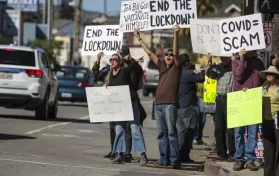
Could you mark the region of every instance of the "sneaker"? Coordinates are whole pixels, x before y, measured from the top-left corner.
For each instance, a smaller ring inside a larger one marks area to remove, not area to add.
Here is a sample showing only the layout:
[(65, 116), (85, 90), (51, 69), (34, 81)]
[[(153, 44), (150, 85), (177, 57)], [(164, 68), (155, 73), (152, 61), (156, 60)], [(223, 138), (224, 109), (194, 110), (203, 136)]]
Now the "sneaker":
[(104, 155), (104, 158), (111, 158), (112, 156), (112, 152), (107, 153), (109, 154)]
[(239, 161), (235, 162), (235, 163), (233, 167), (233, 170), (236, 171), (240, 171), (244, 169), (245, 167), (244, 168), (245, 163), (242, 161)]
[(124, 159), (123, 156), (119, 155), (117, 155), (112, 161), (113, 164), (123, 164), (124, 163)]
[(193, 145), (207, 145), (201, 140), (194, 140), (193, 143)]
[(248, 163), (244, 166), (251, 171), (258, 171), (259, 170), (258, 166), (255, 166), (257, 165), (253, 162), (249, 162), (251, 163)]
[(133, 158), (132, 159), (132, 154), (125, 154), (124, 157), (125, 162), (127, 163), (131, 163), (131, 162)]
[(142, 154), (141, 157), (140, 162), (140, 166), (144, 166), (148, 163), (148, 159), (146, 155), (147, 154)]
[(158, 167), (166, 166), (166, 164), (163, 164), (160, 160), (156, 160), (158, 161), (153, 162), (154, 165)]
[(229, 156), (227, 160), (227, 162), (234, 162), (235, 161), (233, 156)]
[(218, 156), (213, 160), (219, 162), (223, 162), (228, 160), (228, 157), (224, 156), (226, 157)]
[(170, 169), (181, 169), (181, 165), (172, 165), (171, 164)]

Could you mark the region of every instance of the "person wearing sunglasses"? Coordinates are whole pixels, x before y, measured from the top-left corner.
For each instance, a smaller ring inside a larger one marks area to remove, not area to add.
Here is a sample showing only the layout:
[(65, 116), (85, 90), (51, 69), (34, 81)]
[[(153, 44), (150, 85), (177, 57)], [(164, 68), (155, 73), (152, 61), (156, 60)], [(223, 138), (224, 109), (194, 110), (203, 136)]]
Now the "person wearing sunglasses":
[(153, 62), (158, 66), (159, 74), (159, 81), (156, 92), (155, 99), (155, 103), (154, 110), (157, 124), (158, 138), (157, 136), (158, 141), (160, 156), (159, 161), (154, 163), (155, 165), (162, 166), (169, 166), (175, 169), (180, 169), (180, 160), (179, 151), (177, 130), (176, 123), (177, 116), (176, 107), (176, 102), (177, 90), (179, 82), (179, 78), (181, 71), (178, 55), (179, 54), (178, 47), (178, 34), (180, 29), (177, 24), (173, 29), (174, 32), (173, 49), (169, 49), (165, 55), (164, 60), (160, 60), (148, 47), (141, 38), (139, 29), (134, 30), (134, 35), (141, 45), (144, 50)]
[(113, 153), (117, 153), (117, 156), (113, 159), (112, 164), (120, 164), (124, 162), (124, 155), (127, 151), (126, 136), (126, 127), (127, 123), (131, 124), (130, 125), (132, 137), (133, 149), (135, 153), (141, 153), (141, 157), (140, 164), (142, 167), (148, 163), (148, 159), (146, 155), (146, 150), (143, 135), (141, 130), (140, 119), (140, 113), (139, 108), (138, 101), (136, 101), (138, 97), (137, 91), (132, 87), (131, 80), (131, 74), (138, 64), (138, 62), (143, 62), (143, 57), (137, 60), (133, 60), (127, 67), (121, 67), (122, 60), (122, 56), (119, 54), (113, 54), (110, 60), (109, 60), (111, 64), (110, 71), (107, 76), (105, 80), (105, 86), (114, 86), (129, 85), (133, 111), (134, 117), (134, 121), (129, 122), (115, 122), (115, 138), (113, 148)]

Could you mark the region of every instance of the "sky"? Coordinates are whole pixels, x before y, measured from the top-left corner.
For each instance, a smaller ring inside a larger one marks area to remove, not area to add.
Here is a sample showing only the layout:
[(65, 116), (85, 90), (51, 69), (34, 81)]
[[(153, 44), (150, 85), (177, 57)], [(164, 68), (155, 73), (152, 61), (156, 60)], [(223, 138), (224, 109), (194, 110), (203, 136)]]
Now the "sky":
[[(82, 0), (83, 2), (83, 9), (85, 10), (101, 12), (104, 12), (104, 0)], [(107, 0), (107, 11), (109, 14), (114, 13), (120, 12), (121, 0)], [(54, 0), (54, 2), (55, 4), (62, 0)], [(40, 0), (40, 2), (43, 2), (43, 0)]]

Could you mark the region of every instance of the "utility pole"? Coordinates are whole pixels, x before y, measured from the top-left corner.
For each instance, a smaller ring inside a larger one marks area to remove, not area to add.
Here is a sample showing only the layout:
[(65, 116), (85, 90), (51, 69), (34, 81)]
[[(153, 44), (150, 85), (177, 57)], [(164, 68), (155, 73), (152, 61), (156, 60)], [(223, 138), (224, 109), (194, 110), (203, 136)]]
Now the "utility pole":
[(242, 0), (242, 15), (247, 15), (254, 14), (254, 9), (255, 5), (254, 4), (254, 0)]
[(104, 15), (107, 15), (107, 0), (104, 0)]
[(47, 8), (48, 10), (47, 17), (48, 33), (48, 40), (50, 41), (52, 38), (52, 30), (53, 14), (52, 12), (53, 8), (53, 0), (48, 0), (48, 5), (47, 3), (48, 8)]
[(48, 0), (44, 0), (43, 7), (43, 11), (42, 24), (47, 24), (47, 6), (48, 8), (47, 3), (48, 5)]
[(17, 45), (20, 46), (21, 46), (23, 42), (22, 43), (23, 39), (23, 18), (22, 11), (21, 6), (22, 8), (21, 3), (22, 5), (22, 0), (19, 0), (18, 3), (18, 9), (19, 19), (18, 34), (18, 40)]
[[(81, 14), (82, 4), (82, 0), (76, 0), (77, 4), (76, 2), (76, 7), (75, 22), (75, 35), (74, 56), (78, 56), (79, 50), (79, 46), (80, 40), (79, 42), (80, 37), (80, 33), (81, 19)], [(72, 60), (70, 64), (73, 64)], [(76, 59), (80, 59), (78, 58), (73, 58)]]

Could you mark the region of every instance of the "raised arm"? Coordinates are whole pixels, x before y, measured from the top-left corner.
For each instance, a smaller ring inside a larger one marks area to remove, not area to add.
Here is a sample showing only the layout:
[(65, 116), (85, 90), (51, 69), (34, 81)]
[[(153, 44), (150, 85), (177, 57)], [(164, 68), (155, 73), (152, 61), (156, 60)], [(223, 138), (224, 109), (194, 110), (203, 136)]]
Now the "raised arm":
[(178, 36), (180, 28), (178, 25), (175, 25), (173, 28), (174, 33), (173, 48), (174, 57), (174, 61), (176, 65), (177, 66), (181, 65), (180, 64), (179, 59), (179, 53), (178, 40)]
[(138, 41), (139, 41), (141, 46), (144, 50), (146, 53), (155, 64), (158, 65), (158, 60), (159, 60), (157, 56), (151, 51), (141, 38), (140, 34), (140, 30), (138, 29), (137, 28), (134, 32), (134, 35)]
[(238, 62), (237, 60), (233, 60), (232, 63), (232, 70), (234, 77), (238, 82), (242, 80), (243, 79), (243, 75), (245, 66), (245, 62), (244, 59), (246, 52), (245, 50), (241, 50), (239, 54), (240, 56), (240, 61)]

